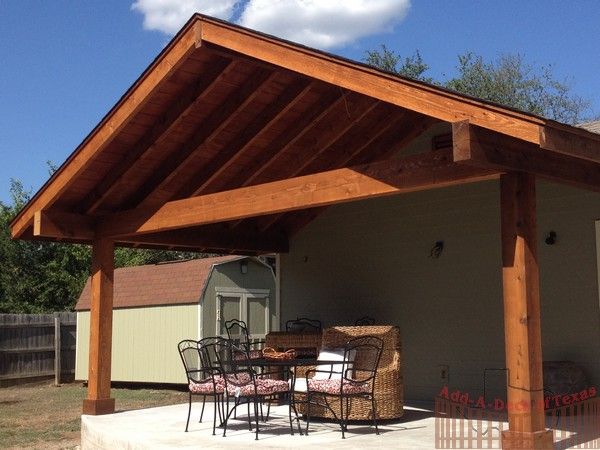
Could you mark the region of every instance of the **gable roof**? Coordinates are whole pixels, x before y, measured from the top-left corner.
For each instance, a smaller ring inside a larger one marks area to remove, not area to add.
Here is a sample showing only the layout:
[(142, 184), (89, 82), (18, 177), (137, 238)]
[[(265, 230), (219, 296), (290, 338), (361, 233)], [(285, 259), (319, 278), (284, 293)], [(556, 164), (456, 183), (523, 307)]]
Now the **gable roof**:
[[(525, 171), (600, 191), (600, 138), (597, 134), (384, 72), (367, 66), (198, 14), (194, 15), (137, 81), (11, 223), (12, 237), (91, 243), (96, 237), (109, 237), (118, 244), (152, 248), (172, 248), (219, 253), (251, 254), (287, 251), (289, 238), (321, 212), (322, 206), (377, 195), (385, 195), (496, 177), (508, 170)], [(466, 153), (457, 148), (400, 162), (393, 167), (386, 163), (437, 122), (456, 126), (456, 135)], [(475, 154), (471, 150), (481, 150), (481, 142), (492, 151)], [(498, 155), (498, 140), (509, 153)], [(415, 174), (407, 183), (397, 177)]]
[[(149, 265), (126, 267), (115, 269), (114, 274), (113, 308), (190, 304), (198, 304), (212, 272), (214, 266), (228, 263), (245, 257), (230, 255), (225, 256), (179, 261)], [(74, 308), (79, 311), (90, 309), (90, 279), (89, 277)]]

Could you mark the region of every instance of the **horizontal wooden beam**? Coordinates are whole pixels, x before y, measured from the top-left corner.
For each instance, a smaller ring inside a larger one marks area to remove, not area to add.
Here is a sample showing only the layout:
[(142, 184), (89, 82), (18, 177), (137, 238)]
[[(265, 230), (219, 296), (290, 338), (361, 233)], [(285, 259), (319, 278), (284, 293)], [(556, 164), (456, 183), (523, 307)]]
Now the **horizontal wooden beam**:
[(160, 233), (125, 237), (119, 239), (118, 244), (138, 244), (142, 247), (148, 245), (169, 246), (174, 248), (199, 249), (208, 248), (219, 251), (228, 251), (236, 249), (240, 252), (249, 253), (286, 253), (290, 250), (287, 236), (282, 232), (260, 233), (238, 229), (234, 231), (225, 227), (211, 227), (196, 229), (173, 230)]
[(48, 210), (56, 200), (77, 178), (89, 165), (93, 161), (95, 156), (107, 146), (162, 86), (163, 82), (169, 78), (185, 60), (187, 56), (195, 51), (201, 45), (200, 32), (201, 25), (200, 21), (194, 21), (177, 35), (150, 67), (148, 68), (100, 123), (32, 199), (10, 224), (12, 237), (18, 239), (33, 222), (35, 211)]
[[(191, 249), (211, 248), (213, 250), (223, 250), (238, 249), (245, 252), (260, 253), (266, 253), (270, 252), (283, 253), (287, 252), (289, 248), (288, 240), (285, 234), (279, 231), (272, 231), (268, 233), (262, 233), (240, 229), (233, 230), (225, 226), (214, 226), (197, 229), (187, 229), (171, 231), (160, 233), (121, 237), (115, 244), (119, 246), (158, 247), (167, 247)], [(47, 211), (40, 211), (35, 213), (34, 226), (34, 236), (41, 239), (62, 240), (70, 242), (91, 243), (95, 236), (95, 222), (93, 217), (71, 213)]]
[(36, 237), (59, 239), (65, 239), (69, 240), (74, 239), (82, 241), (93, 240), (95, 235), (94, 226), (94, 220), (92, 217), (79, 214), (75, 214), (63, 212), (45, 211), (37, 211), (34, 215), (33, 235)]
[(492, 169), (503, 171), (519, 171), (533, 174), (552, 181), (562, 183), (589, 190), (600, 191), (600, 163), (595, 163), (588, 160), (566, 155), (543, 149), (539, 146), (521, 141), (471, 124), (466, 121), (462, 121), (453, 124), (453, 142), (454, 160), (459, 163), (464, 163), (476, 167)]
[[(540, 129), (540, 146), (544, 149), (587, 160), (593, 162), (600, 163), (600, 134), (595, 133), (579, 128), (569, 127), (568, 131), (564, 125), (558, 124), (554, 127), (547, 126)], [(559, 125), (564, 129), (558, 128)]]
[(441, 150), (412, 156), (406, 158), (335, 170), (195, 197), (169, 202), (156, 210), (137, 209), (106, 216), (100, 220), (97, 229), (98, 235), (115, 237), (151, 233), (271, 214), (408, 192), (494, 178), (498, 175), (497, 171), (474, 168), (453, 163), (451, 150)]

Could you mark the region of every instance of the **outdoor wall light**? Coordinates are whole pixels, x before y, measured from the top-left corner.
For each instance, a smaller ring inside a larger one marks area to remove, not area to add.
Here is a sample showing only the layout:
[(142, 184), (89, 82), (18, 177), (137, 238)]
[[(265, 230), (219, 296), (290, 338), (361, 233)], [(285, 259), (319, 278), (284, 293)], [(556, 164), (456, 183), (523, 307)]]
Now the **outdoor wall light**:
[(244, 259), (245, 260), (240, 261), (240, 269), (242, 274), (246, 274), (248, 271), (248, 261)]
[(444, 248), (444, 241), (439, 240), (441, 241), (436, 241), (430, 251), (430, 253), (429, 257), (432, 258), (436, 259), (440, 257)]
[(549, 231), (545, 239), (545, 243), (548, 245), (553, 245), (556, 243), (557, 233), (554, 231)]

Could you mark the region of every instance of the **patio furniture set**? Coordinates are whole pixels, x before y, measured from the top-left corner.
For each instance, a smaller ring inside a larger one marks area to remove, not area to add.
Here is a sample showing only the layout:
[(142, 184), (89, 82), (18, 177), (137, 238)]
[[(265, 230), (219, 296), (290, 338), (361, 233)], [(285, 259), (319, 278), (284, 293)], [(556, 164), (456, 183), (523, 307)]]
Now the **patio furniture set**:
[[(218, 425), (226, 436), (228, 422), (236, 418), (239, 407), (246, 405), (248, 428), (252, 431), (252, 413), (256, 439), (258, 439), (260, 421), (268, 422), (271, 402), (287, 399), (290, 431), (293, 436), (295, 422), (301, 436), (300, 414), (306, 418), (305, 434), (309, 432), (311, 418), (318, 417), (335, 419), (339, 423), (343, 439), (350, 420), (369, 420), (378, 435), (378, 419), (396, 418), (402, 416), (402, 381), (400, 373), (400, 341), (398, 328), (391, 326), (359, 325), (348, 327), (333, 327), (322, 330), (319, 322), (308, 319), (299, 319), (286, 323), (286, 332), (268, 333), (264, 343), (251, 342), (246, 324), (236, 319), (226, 322), (227, 337), (211, 337), (198, 340), (185, 340), (177, 344), (188, 382), (189, 404), (185, 431), (188, 431), (193, 396), (202, 396), (201, 422), (207, 397), (214, 401), (213, 416), (213, 436)], [(266, 345), (263, 349), (256, 348), (257, 344)]]

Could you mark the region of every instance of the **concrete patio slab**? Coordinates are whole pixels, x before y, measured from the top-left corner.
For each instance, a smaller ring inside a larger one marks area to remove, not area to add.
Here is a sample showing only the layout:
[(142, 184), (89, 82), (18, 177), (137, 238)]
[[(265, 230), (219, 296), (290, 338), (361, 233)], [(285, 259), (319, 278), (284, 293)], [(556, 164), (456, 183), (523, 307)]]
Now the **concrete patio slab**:
[[(255, 440), (254, 432), (248, 430), (247, 417), (242, 409), (238, 419), (230, 421), (226, 437), (222, 437), (222, 429), (217, 429), (216, 436), (212, 436), (212, 404), (207, 403), (202, 424), (197, 422), (201, 406), (194, 403), (188, 433), (184, 432), (187, 413), (187, 404), (120, 412), (101, 416), (82, 415), (81, 442), (82, 449), (143, 449), (202, 448), (321, 448), (344, 449), (366, 448), (391, 449), (434, 449), (434, 417), (431, 411), (415, 408), (408, 408), (403, 418), (398, 421), (381, 423), (379, 437), (375, 433), (373, 427), (365, 424), (351, 424), (344, 440), (338, 426), (335, 422), (312, 422), (309, 435), (299, 436), (296, 427), (294, 436), (290, 435), (287, 406), (271, 407), (270, 421), (260, 424), (259, 441)], [(301, 421), (303, 428), (306, 422)]]
[[(162, 407), (127, 411), (101, 416), (82, 415), (81, 446), (82, 450), (111, 449), (191, 449), (206, 448), (211, 449), (238, 448), (283, 449), (290, 448), (319, 449), (436, 449), (436, 420), (432, 410), (417, 404), (412, 407), (405, 406), (405, 413), (402, 419), (380, 423), (380, 434), (376, 435), (372, 426), (366, 423), (350, 424), (346, 439), (342, 439), (339, 426), (333, 421), (312, 421), (309, 435), (300, 436), (296, 425), (294, 437), (290, 433), (287, 405), (272, 407), (269, 421), (260, 425), (259, 441), (255, 440), (255, 432), (249, 430), (245, 408), (240, 408), (237, 420), (230, 420), (226, 437), (222, 437), (223, 429), (217, 428), (216, 435), (212, 435), (213, 403), (206, 403), (203, 423), (197, 423), (202, 404), (194, 403), (188, 432), (184, 432), (188, 405), (187, 403)], [(440, 443), (443, 448), (500, 448), (500, 430), (508, 428), (506, 422), (481, 423), (458, 420), (450, 430), (440, 430), (448, 439)], [(587, 437), (570, 432), (564, 427), (573, 421), (569, 417), (557, 423), (556, 418), (547, 417), (546, 426), (555, 430), (555, 449), (600, 448), (599, 416), (595, 415), (589, 418), (594, 433)], [(473, 436), (472, 445), (458, 444), (460, 439)], [(301, 422), (304, 431), (305, 422)]]

